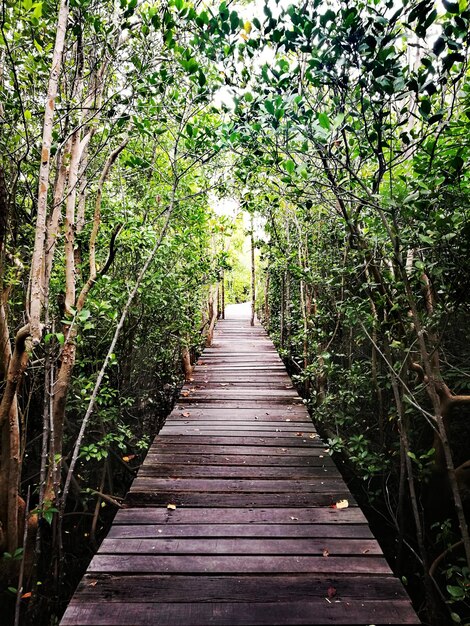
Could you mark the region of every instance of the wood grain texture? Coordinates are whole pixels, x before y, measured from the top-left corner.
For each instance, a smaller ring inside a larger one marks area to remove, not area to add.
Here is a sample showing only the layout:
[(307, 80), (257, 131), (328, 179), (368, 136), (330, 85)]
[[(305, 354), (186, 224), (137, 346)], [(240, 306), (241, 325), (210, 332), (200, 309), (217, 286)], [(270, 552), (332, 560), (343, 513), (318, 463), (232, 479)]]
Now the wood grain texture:
[[(62, 620), (62, 626), (160, 626), (340, 624), (420, 624), (403, 587), (391, 571), (367, 523), (325, 446), (318, 436), (308, 414), (268, 336), (258, 324), (251, 328), (247, 319), (228, 319), (218, 322), (212, 346), (205, 351), (159, 435), (155, 439), (127, 497), (124, 508), (117, 513), (112, 528), (93, 559)], [(347, 508), (335, 507), (340, 500), (348, 500)]]

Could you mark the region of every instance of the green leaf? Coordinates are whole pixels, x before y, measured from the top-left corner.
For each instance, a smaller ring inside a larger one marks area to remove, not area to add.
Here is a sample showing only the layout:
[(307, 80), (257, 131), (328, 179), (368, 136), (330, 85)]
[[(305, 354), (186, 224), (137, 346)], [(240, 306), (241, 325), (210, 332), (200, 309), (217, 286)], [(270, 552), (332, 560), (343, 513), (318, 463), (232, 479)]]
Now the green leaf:
[(82, 309), (77, 315), (78, 320), (82, 322), (84, 322), (89, 319), (91, 315), (91, 311), (87, 309)]
[(447, 585), (446, 588), (449, 594), (454, 598), (462, 599), (465, 597), (465, 593), (464, 589), (461, 588), (463, 587), (452, 585)]
[(55, 333), (56, 338), (62, 346), (65, 342), (65, 337), (63, 333)]
[(336, 18), (336, 14), (333, 10), (329, 9), (324, 13), (324, 14), (320, 16), (320, 22), (322, 26), (325, 26), (329, 21), (333, 22)]
[(202, 11), (196, 19), (198, 25), (208, 25), (209, 23), (209, 16), (207, 12), (208, 11)]
[(283, 165), (286, 170), (289, 174), (293, 174), (295, 170), (295, 164), (293, 160), (286, 160), (288, 161), (284, 161)]
[(442, 0), (442, 3), (447, 12), (451, 13), (452, 14), (458, 14), (459, 12), (459, 3), (457, 2), (451, 2), (447, 0)]
[(425, 116), (428, 116), (431, 110), (431, 101), (427, 98), (425, 98), (420, 101), (420, 109), (421, 113)]
[(437, 56), (441, 54), (441, 53), (445, 48), (445, 41), (443, 37), (439, 37), (434, 44), (433, 49), (434, 54), (438, 55)]
[(267, 100), (264, 102), (264, 106), (268, 113), (269, 113), (272, 115), (276, 114), (275, 113), (275, 108), (273, 103), (271, 100)]
[(327, 130), (331, 129), (330, 128), (330, 121), (328, 117), (325, 113), (319, 113), (318, 116), (318, 121), (321, 127)]
[(230, 25), (232, 32), (234, 32), (239, 29), (240, 25), (240, 21), (238, 15), (236, 11), (232, 11), (230, 14)]
[(198, 83), (202, 88), (206, 83), (207, 81), (206, 76), (204, 73), (201, 69), (199, 69), (198, 78)]
[(33, 17), (37, 19), (41, 18), (42, 16), (43, 3), (41, 2), (40, 2), (36, 4), (33, 13)]
[(461, 619), (459, 615), (457, 613), (453, 612), (452, 611), (450, 615), (453, 622), (454, 621), (456, 623), (461, 623)]

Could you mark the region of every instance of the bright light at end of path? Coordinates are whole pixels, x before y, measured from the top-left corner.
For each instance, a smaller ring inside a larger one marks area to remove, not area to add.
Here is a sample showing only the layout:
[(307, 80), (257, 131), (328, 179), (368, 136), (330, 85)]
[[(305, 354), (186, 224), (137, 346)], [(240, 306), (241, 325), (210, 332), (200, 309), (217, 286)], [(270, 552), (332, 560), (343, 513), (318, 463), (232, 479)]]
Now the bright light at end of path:
[(240, 209), (239, 202), (234, 198), (223, 198), (221, 199), (214, 197), (210, 199), (210, 204), (214, 211), (216, 215), (220, 216), (224, 216), (235, 217)]

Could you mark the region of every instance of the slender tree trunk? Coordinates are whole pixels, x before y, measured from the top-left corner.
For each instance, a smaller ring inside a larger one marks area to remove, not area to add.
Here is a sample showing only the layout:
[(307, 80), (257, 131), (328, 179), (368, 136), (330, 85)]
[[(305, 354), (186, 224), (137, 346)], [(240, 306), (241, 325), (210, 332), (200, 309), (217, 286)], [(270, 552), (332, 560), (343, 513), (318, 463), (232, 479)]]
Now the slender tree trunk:
[(212, 343), (214, 330), (217, 319), (217, 307), (216, 305), (217, 301), (218, 289), (217, 285), (209, 287), (208, 311), (209, 317), (209, 326), (206, 339), (206, 347), (209, 347)]
[(264, 322), (267, 329), (269, 327), (270, 319), (269, 296), (270, 278), (270, 274), (269, 269), (266, 273), (265, 287), (264, 310)]
[(41, 320), (41, 315), (44, 292), (44, 248), (46, 231), (47, 207), (51, 161), (51, 154), (52, 136), (56, 97), (58, 92), (59, 78), (62, 66), (62, 60), (65, 43), (66, 32), (69, 9), (67, 0), (61, 0), (59, 7), (55, 41), (51, 71), (49, 77), (48, 87), (45, 108), (39, 177), (39, 185), (34, 249), (31, 267), (31, 280), (29, 312), (31, 325), (30, 330), (34, 346), (40, 342), (42, 333)]
[(222, 271), (221, 286), (221, 315), (222, 319), (225, 319), (225, 273), (226, 272)]

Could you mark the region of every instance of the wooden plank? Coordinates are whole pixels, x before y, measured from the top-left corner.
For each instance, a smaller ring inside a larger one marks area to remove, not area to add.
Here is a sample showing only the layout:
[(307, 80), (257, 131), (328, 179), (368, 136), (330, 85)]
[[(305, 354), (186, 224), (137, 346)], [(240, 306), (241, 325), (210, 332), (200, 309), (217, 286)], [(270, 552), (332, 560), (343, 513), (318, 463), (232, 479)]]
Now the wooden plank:
[(152, 508), (139, 508), (135, 507), (122, 509), (117, 512), (114, 522), (116, 524), (147, 524), (151, 523), (200, 524), (223, 524), (232, 523), (254, 524), (258, 523), (289, 524), (349, 524), (368, 524), (360, 508), (350, 508), (343, 509), (312, 507), (297, 508), (283, 507), (255, 508), (221, 508), (203, 510), (196, 508), (181, 508), (174, 510), (170, 510), (163, 506)]
[(216, 601), (204, 603), (153, 603), (149, 602), (131, 603), (114, 603), (112, 614), (105, 603), (88, 603), (84, 605), (70, 605), (62, 621), (63, 626), (134, 626), (138, 624), (142, 626), (198, 626), (209, 624), (216, 626), (227, 626), (236, 624), (240, 626), (268, 626), (309, 624), (420, 624), (407, 601), (399, 600), (382, 601), (358, 599), (328, 603), (323, 599), (292, 602), (252, 603), (220, 602)]
[(264, 448), (271, 446), (282, 449), (282, 447), (309, 448), (318, 448), (325, 449), (325, 444), (316, 437), (311, 438), (307, 435), (303, 436), (298, 436), (294, 433), (288, 435), (284, 433), (274, 433), (272, 437), (268, 437), (255, 434), (243, 437), (235, 436), (226, 437), (222, 436), (211, 436), (193, 435), (189, 439), (182, 435), (162, 434), (157, 436), (151, 447), (151, 450), (170, 445), (187, 445), (200, 444), (204, 446), (215, 446), (223, 448), (227, 446), (259, 446)]
[(105, 555), (97, 554), (92, 560), (88, 569), (89, 573), (159, 573), (199, 574), (268, 573), (276, 572), (278, 574), (293, 573), (352, 574), (367, 574), (390, 575), (390, 568), (383, 557), (367, 556), (349, 556), (345, 558), (334, 556), (330, 557), (302, 556), (298, 555), (292, 556), (262, 555), (258, 556), (246, 555), (227, 556), (211, 555), (209, 559), (202, 555), (163, 556), (145, 555)]
[(258, 478), (274, 479), (285, 478), (287, 474), (291, 479), (307, 478), (316, 476), (320, 479), (336, 478), (340, 480), (340, 475), (336, 467), (290, 467), (287, 472), (285, 467), (271, 466), (266, 467), (242, 465), (243, 466), (221, 466), (217, 465), (209, 466), (205, 465), (161, 464), (144, 464), (139, 473), (139, 477), (145, 477), (149, 476), (160, 477), (176, 477), (181, 478), (190, 477), (194, 478), (207, 477), (240, 478)]
[[(164, 437), (185, 435), (188, 433), (179, 431), (188, 431), (193, 435), (203, 435), (206, 439), (219, 436), (222, 437), (256, 437), (260, 438), (264, 437), (275, 438), (288, 437), (307, 438), (311, 440), (319, 440), (319, 437), (315, 430), (307, 424), (301, 426), (295, 425), (286, 425), (279, 427), (254, 423), (248, 425), (240, 424), (234, 424), (226, 425), (207, 423), (209, 424), (202, 424), (195, 419), (193, 422), (189, 421), (171, 422), (165, 428), (165, 433), (159, 436)], [(204, 432), (199, 431), (211, 431), (214, 433)]]
[(330, 456), (326, 453), (315, 456), (293, 456), (265, 455), (227, 454), (216, 454), (200, 453), (193, 455), (189, 455), (183, 452), (159, 452), (147, 455), (143, 467), (145, 467), (159, 463), (169, 464), (167, 463), (184, 464), (188, 466), (197, 465), (216, 465), (220, 466), (247, 465), (254, 466), (305, 467), (329, 467), (333, 466), (333, 462)]
[(298, 555), (302, 556), (313, 555), (329, 558), (333, 556), (346, 555), (382, 555), (378, 544), (375, 540), (355, 539), (337, 539), (289, 538), (278, 539), (268, 538), (201, 538), (171, 539), (162, 537), (147, 539), (116, 539), (106, 538), (102, 543), (99, 550), (99, 554), (132, 554), (136, 555), (161, 554), (193, 554), (202, 555), (206, 554), (227, 555)]
[(195, 419), (184, 419), (177, 420), (172, 420), (166, 423), (165, 428), (165, 434), (168, 435), (180, 434), (174, 431), (186, 430), (195, 434), (199, 431), (205, 429), (213, 431), (214, 435), (229, 436), (256, 436), (259, 432), (259, 436), (280, 436), (279, 433), (287, 433), (282, 436), (308, 436), (312, 434), (317, 435), (313, 438), (319, 438), (312, 425), (306, 424), (288, 424), (281, 422), (270, 423), (246, 422), (233, 422), (228, 425), (210, 421), (206, 421)]
[(153, 455), (171, 452), (181, 454), (211, 454), (220, 456), (227, 455), (252, 455), (277, 456), (281, 457), (286, 456), (299, 456), (308, 457), (316, 455), (321, 457), (329, 454), (320, 446), (312, 446), (308, 447), (296, 446), (258, 446), (195, 444), (181, 442), (179, 443), (163, 443), (159, 442), (158, 446), (152, 446), (149, 453), (150, 461)]
[(278, 537), (290, 538), (299, 537), (336, 539), (337, 538), (368, 539), (372, 538), (372, 534), (368, 526), (363, 524), (253, 524), (161, 524), (113, 525), (108, 534), (108, 538), (147, 538), (180, 537), (190, 538), (197, 537)]
[(297, 480), (291, 479), (284, 480), (276, 478), (269, 480), (238, 479), (214, 477), (194, 478), (183, 478), (179, 477), (167, 478), (138, 476), (134, 481), (132, 489), (137, 491), (141, 490), (161, 492), (178, 491), (190, 491), (210, 493), (215, 492), (226, 492), (234, 494), (243, 493), (266, 493), (287, 494), (303, 492), (312, 493), (328, 493), (340, 491), (345, 492), (345, 486), (343, 481), (337, 477), (326, 479), (316, 477)]
[(141, 593), (133, 595), (128, 593), (129, 577), (120, 575), (112, 576), (87, 574), (79, 587), (82, 599), (93, 601), (100, 597), (109, 602), (118, 602), (124, 600), (136, 603), (145, 598), (154, 603), (169, 602), (207, 602), (216, 600), (220, 602), (244, 602), (259, 603), (275, 601), (304, 601), (314, 597), (324, 599), (327, 595), (328, 587), (333, 586), (337, 591), (337, 597), (343, 600), (347, 598), (357, 599), (372, 596), (378, 600), (408, 599), (401, 585), (396, 578), (385, 576), (378, 577), (364, 576), (347, 576), (321, 577), (314, 574), (306, 574), (302, 576), (289, 576), (285, 575), (273, 577), (251, 575), (239, 576), (183, 576), (175, 577), (160, 575), (135, 575), (133, 581)]
[(226, 491), (212, 492), (203, 491), (199, 492), (170, 491), (154, 492), (132, 488), (126, 498), (126, 504), (133, 507), (150, 506), (166, 506), (170, 504), (187, 507), (199, 507), (203, 509), (210, 507), (215, 509), (223, 503), (223, 507), (273, 507), (281, 505), (288, 507), (303, 507), (307, 506), (324, 507), (331, 507), (340, 500), (348, 499), (351, 508), (357, 504), (345, 486), (341, 489), (332, 490), (327, 493), (310, 492), (294, 493), (231, 493)]

